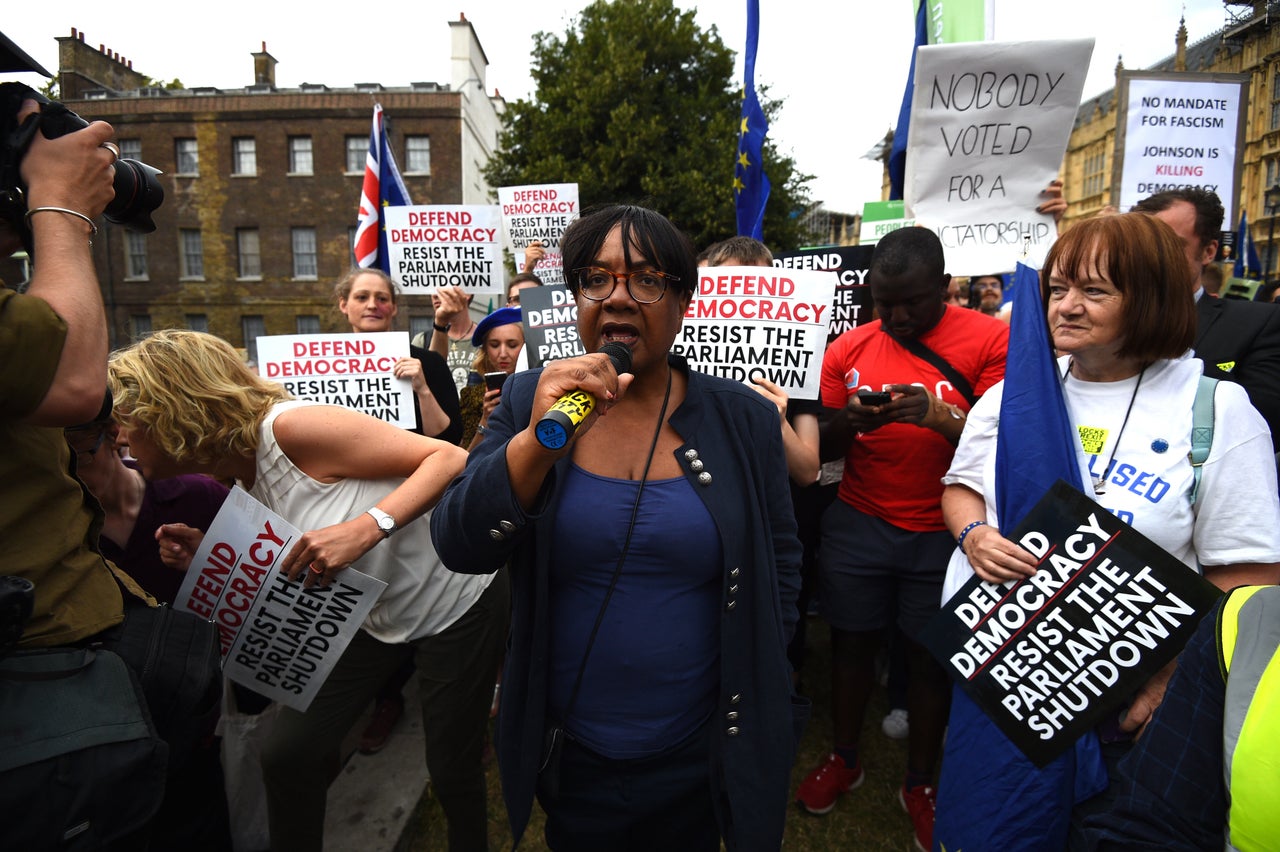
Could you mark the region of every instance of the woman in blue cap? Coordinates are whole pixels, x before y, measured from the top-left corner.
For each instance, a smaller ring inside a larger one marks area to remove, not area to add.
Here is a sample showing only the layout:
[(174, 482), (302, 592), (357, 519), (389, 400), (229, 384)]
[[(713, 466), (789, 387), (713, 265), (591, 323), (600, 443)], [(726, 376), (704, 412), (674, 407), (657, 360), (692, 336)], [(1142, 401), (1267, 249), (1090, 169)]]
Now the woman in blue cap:
[[(493, 374), (502, 373), (509, 375), (515, 371), (518, 358), (524, 345), (522, 314), (520, 307), (504, 307), (489, 314), (478, 323), (472, 337), (472, 343), (478, 350), (472, 365), (472, 373), (459, 398), (463, 423), (462, 447), (470, 449), (482, 440), (491, 414), (500, 402), (502, 377), (486, 378)], [(488, 384), (495, 381), (496, 387)]]

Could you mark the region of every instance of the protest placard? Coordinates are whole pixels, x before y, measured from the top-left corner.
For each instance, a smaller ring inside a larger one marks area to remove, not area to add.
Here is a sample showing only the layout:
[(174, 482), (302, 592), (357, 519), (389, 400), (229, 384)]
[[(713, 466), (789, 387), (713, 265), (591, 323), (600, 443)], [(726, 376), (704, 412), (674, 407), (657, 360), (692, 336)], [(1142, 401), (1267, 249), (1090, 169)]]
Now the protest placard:
[(383, 581), (349, 568), (339, 573), (329, 588), (306, 588), (279, 573), (279, 565), (301, 532), (237, 486), (228, 496), (194, 556), (173, 606), (213, 622), (219, 635), (224, 674), (232, 680), (298, 711), (305, 710), (386, 586)]
[(525, 349), (529, 367), (541, 367), (550, 361), (586, 354), (577, 332), (577, 308), (572, 295), (564, 285), (547, 285), (525, 289), (521, 293), (521, 304), (525, 338)]
[(916, 220), (905, 217), (904, 202), (900, 200), (895, 200), (868, 202), (864, 203), (858, 244), (873, 246), (886, 234), (903, 227), (914, 226)]
[(1169, 190), (1199, 188), (1216, 192), (1231, 219), (1240, 178), (1240, 155), (1243, 150), (1246, 116), (1248, 75), (1176, 72), (1122, 72), (1117, 88), (1119, 95), (1116, 148), (1117, 162), (1111, 200), (1124, 211), (1148, 196)]
[(261, 376), (280, 383), (296, 398), (351, 408), (404, 428), (413, 429), (416, 423), (412, 381), (394, 377), (393, 370), (397, 359), (410, 356), (408, 332), (377, 332), (368, 334), (302, 335), (263, 336), (257, 339), (259, 372)]
[(872, 302), (866, 280), (874, 250), (872, 245), (809, 248), (774, 254), (774, 266), (778, 268), (824, 270), (836, 273), (837, 280), (832, 309), (830, 313), (827, 338), (828, 342), (848, 330), (872, 320)]
[(1026, 251), (1026, 263), (1038, 268), (1057, 234), (1052, 216), (1035, 212), (1042, 192), (1058, 174), (1076, 115), (1093, 45), (1092, 39), (1011, 43), (982, 42), (918, 47), (904, 182), (905, 214), (937, 232), (943, 244), (948, 272), (962, 276), (1011, 271)]
[(531, 271), (546, 284), (565, 284), (563, 261), (560, 249), (560, 240), (565, 229), (579, 214), (577, 183), (500, 187), (498, 193), (506, 245), (513, 253), (517, 271), (524, 269), (525, 249), (534, 240), (541, 242), (546, 253)]
[(473, 295), (505, 296), (505, 284), (499, 237), (501, 223), (500, 208), (496, 205), (428, 205), (424, 206), (392, 206), (384, 208), (390, 274), (406, 292), (430, 292), (441, 286), (460, 286)]
[(922, 641), (974, 700), (1032, 762), (1043, 767), (1122, 704), (1151, 676), (1179, 652), (1221, 593), (1198, 574), (1067, 483), (1059, 480), (1009, 537), (1040, 559), (1035, 575), (1015, 583), (989, 584), (975, 575), (948, 601), (922, 634)]
[(702, 372), (746, 383), (757, 377), (769, 378), (795, 399), (818, 399), (820, 374), (837, 279), (836, 273), (825, 270), (722, 266), (699, 268), (698, 288), (686, 312), (671, 352), (686, 357), (692, 366)]

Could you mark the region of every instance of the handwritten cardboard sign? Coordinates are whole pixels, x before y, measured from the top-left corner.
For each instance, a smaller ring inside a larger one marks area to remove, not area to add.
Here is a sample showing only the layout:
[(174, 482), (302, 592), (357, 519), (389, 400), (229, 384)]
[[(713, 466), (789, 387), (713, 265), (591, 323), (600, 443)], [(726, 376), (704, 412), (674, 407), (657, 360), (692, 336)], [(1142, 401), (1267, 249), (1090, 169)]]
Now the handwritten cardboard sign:
[(407, 332), (379, 332), (363, 334), (265, 336), (257, 339), (259, 370), (263, 377), (280, 383), (296, 398), (355, 409), (398, 426), (411, 429), (417, 424), (411, 380), (396, 378), (392, 371), (398, 358), (409, 356), (409, 338)]
[(923, 46), (918, 48), (904, 184), (905, 213), (938, 233), (946, 253), (947, 272), (961, 276), (1011, 271), (1026, 251), (1026, 262), (1038, 268), (1057, 234), (1051, 215), (1036, 213), (1042, 191), (1058, 173), (1073, 126), (1093, 46), (1093, 39), (1010, 43), (989, 42)]
[(1147, 679), (1180, 652), (1203, 616), (1217, 602), (1219, 591), (1187, 566), (1065, 482), (1059, 481), (1009, 537), (1040, 559), (1036, 574), (1016, 583), (988, 584), (975, 575), (953, 596), (926, 628), (921, 640), (976, 703), (1033, 762), (1043, 767), (1125, 702)]
[(304, 588), (301, 582), (291, 582), (279, 572), (280, 564), (301, 532), (237, 486), (231, 491), (194, 556), (173, 606), (213, 622), (219, 634), (224, 675), (264, 696), (304, 712), (386, 586), (385, 582), (349, 568), (341, 572), (329, 588)]

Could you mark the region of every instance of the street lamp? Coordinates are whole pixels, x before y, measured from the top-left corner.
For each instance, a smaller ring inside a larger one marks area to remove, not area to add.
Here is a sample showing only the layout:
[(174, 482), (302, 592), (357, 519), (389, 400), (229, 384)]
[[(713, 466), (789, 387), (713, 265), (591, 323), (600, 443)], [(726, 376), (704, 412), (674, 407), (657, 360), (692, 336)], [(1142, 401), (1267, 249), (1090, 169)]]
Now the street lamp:
[[(1265, 283), (1269, 280), (1273, 269), (1275, 218), (1277, 208), (1280, 208), (1280, 183), (1271, 185), (1264, 193), (1264, 201), (1269, 221), (1269, 227), (1266, 269), (1262, 277)], [(1243, 250), (1243, 247), (1237, 247), (1237, 251)]]

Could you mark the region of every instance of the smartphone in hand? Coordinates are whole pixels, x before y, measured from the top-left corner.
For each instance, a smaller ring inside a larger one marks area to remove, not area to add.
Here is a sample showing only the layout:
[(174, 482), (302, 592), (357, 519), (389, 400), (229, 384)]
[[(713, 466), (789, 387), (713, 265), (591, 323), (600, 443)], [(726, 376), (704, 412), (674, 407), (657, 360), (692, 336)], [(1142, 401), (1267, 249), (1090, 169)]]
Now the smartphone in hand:
[(493, 372), (488, 372), (484, 374), (485, 383), (487, 390), (500, 390), (508, 375), (505, 371), (497, 371)]
[(890, 392), (878, 392), (867, 390), (859, 390), (858, 397), (860, 403), (865, 406), (880, 406), (891, 402), (892, 396)]

